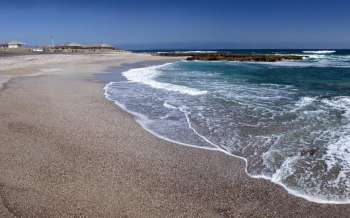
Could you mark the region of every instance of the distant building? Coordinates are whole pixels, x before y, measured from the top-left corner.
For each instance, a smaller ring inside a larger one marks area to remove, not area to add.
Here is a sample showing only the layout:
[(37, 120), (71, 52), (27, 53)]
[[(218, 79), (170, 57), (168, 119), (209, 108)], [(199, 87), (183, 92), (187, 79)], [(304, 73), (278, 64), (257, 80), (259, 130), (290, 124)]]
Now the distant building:
[(58, 45), (51, 47), (47, 48), (51, 51), (57, 53), (105, 53), (112, 52), (116, 50), (112, 45), (107, 44), (87, 45), (80, 44), (78, 43), (70, 42), (62, 45)]
[(26, 44), (18, 41), (11, 41), (6, 43), (0, 44), (0, 48), (6, 49), (10, 49), (21, 48)]

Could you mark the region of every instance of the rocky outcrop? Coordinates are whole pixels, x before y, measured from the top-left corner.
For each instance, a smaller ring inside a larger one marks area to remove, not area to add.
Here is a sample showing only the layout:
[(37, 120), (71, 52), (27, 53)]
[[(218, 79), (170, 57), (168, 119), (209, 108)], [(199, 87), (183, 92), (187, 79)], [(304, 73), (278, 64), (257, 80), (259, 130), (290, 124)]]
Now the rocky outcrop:
[(213, 61), (244, 61), (265, 62), (270, 62), (285, 61), (287, 60), (292, 61), (303, 60), (303, 56), (291, 55), (266, 55), (244, 54), (236, 54), (214, 53), (206, 54), (190, 53), (163, 53), (159, 55), (166, 56), (172, 56), (187, 57), (187, 60), (193, 61), (191, 60)]

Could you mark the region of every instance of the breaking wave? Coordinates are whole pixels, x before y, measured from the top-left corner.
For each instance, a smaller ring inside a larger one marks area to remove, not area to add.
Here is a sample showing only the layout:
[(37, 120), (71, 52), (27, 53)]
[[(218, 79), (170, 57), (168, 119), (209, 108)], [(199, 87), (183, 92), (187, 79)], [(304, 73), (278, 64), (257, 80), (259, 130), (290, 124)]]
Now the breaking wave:
[(312, 54), (332, 54), (337, 52), (333, 50), (319, 50), (313, 51), (305, 50), (307, 51), (303, 51), (303, 53)]
[(164, 65), (148, 67), (143, 68), (131, 69), (123, 73), (123, 74), (129, 81), (133, 82), (140, 83), (151, 86), (153, 88), (159, 89), (163, 89), (169, 91), (173, 91), (191, 95), (202, 95), (207, 93), (206, 91), (202, 91), (184, 86), (176, 85), (170, 83), (160, 82), (155, 80), (155, 78), (161, 74), (161, 71), (157, 70), (163, 67), (169, 66), (169, 64), (164, 64)]
[[(324, 55), (312, 56), (305, 60), (287, 65), (280, 63), (259, 64), (253, 63), (211, 62), (183, 62), (130, 70), (123, 73), (126, 79), (109, 83), (105, 87), (105, 97), (136, 116), (142, 127), (160, 138), (188, 146), (218, 151), (244, 159), (246, 163), (246, 173), (252, 177), (266, 179), (282, 186), (290, 193), (314, 202), (339, 204), (350, 203), (350, 96), (350, 71), (345, 67), (349, 65), (347, 56), (328, 59), (327, 68), (320, 67)], [(318, 67), (309, 68), (310, 61), (313, 67), (318, 64)]]

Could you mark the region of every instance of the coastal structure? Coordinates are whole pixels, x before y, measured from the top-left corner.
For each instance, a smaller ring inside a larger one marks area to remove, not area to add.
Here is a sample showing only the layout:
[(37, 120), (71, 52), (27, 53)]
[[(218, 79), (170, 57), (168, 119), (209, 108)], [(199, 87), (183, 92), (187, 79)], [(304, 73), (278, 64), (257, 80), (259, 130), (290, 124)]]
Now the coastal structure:
[(117, 49), (112, 46), (113, 45), (103, 43), (103, 44), (84, 45), (79, 43), (78, 43), (71, 42), (60, 45), (52, 46), (45, 49), (47, 50), (54, 53), (107, 53), (116, 51)]
[(9, 42), (0, 44), (0, 48), (5, 49), (11, 49), (22, 48), (25, 43), (18, 41), (11, 41)]
[(78, 43), (72, 42), (67, 43), (59, 45), (44, 46), (30, 47), (24, 47), (25, 43), (17, 41), (11, 41), (4, 43), (0, 43), (0, 51), (1, 55), (14, 55), (14, 54), (18, 55), (38, 53), (52, 54), (53, 53), (63, 53), (70, 54), (74, 53), (81, 54), (100, 54), (109, 53), (120, 52), (121, 50), (114, 48), (112, 45), (104, 43), (100, 44), (94, 44), (86, 45)]
[(18, 41), (10, 41), (8, 42), (0, 43), (0, 54), (1, 56), (6, 55), (18, 55), (31, 54), (32, 52), (32, 50), (33, 49), (24, 47), (25, 43)]

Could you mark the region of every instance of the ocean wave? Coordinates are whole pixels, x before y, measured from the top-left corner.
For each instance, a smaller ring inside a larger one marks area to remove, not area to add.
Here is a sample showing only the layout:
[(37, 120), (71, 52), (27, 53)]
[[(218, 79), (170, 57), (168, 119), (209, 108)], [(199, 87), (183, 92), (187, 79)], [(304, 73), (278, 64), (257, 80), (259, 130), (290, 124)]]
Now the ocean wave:
[(177, 51), (157, 52), (159, 54), (175, 53), (179, 53), (190, 54), (197, 53), (199, 54), (204, 53), (202, 54), (211, 53), (218, 53), (218, 51), (206, 50), (208, 51), (202, 50), (194, 50), (192, 51)]
[(307, 55), (304, 55), (304, 57), (311, 59), (322, 59), (327, 58), (327, 56), (323, 54), (311, 54)]
[(292, 111), (294, 112), (299, 110), (313, 103), (316, 99), (316, 97), (303, 97), (301, 98), (295, 103), (295, 107)]
[[(329, 67), (346, 68), (350, 68), (350, 55), (329, 55), (322, 53), (296, 54), (290, 54), (292, 55), (299, 56), (303, 57), (303, 60), (297, 61), (284, 61), (270, 62), (248, 61), (244, 62), (236, 61), (224, 61), (220, 60), (216, 61), (203, 61), (201, 60), (189, 61), (187, 62), (204, 63), (209, 63), (216, 64), (220, 63), (234, 65), (247, 65), (251, 64), (258, 65), (268, 65), (278, 67), (315, 67), (322, 68)], [(278, 55), (280, 54), (275, 54)]]
[(332, 99), (323, 99), (322, 102), (328, 105), (333, 108), (344, 111), (344, 113), (343, 115), (350, 119), (350, 97), (346, 96), (338, 96)]
[(303, 53), (310, 54), (329, 54), (336, 53), (336, 51), (334, 50), (318, 50), (312, 51), (307, 50), (303, 51)]
[[(122, 73), (129, 80), (105, 85), (105, 97), (134, 115), (137, 122), (148, 131), (165, 140), (192, 147), (220, 151), (226, 154), (243, 159), (246, 163), (246, 172), (251, 177), (269, 180), (280, 185), (293, 195), (298, 196), (317, 203), (332, 203), (337, 204), (350, 203), (350, 185), (349, 181), (350, 167), (350, 97), (344, 96), (329, 96), (306, 94), (301, 95), (295, 87), (276, 84), (253, 84), (247, 83), (242, 80), (238, 83), (227, 83), (227, 79), (214, 77), (209, 80), (205, 76), (208, 72), (193, 71), (193, 63), (183, 62), (168, 71), (157, 67), (168, 69), (168, 65), (136, 69)], [(174, 76), (181, 77), (189, 87), (180, 88), (203, 87), (193, 84), (203, 82), (209, 85), (204, 87), (211, 93), (207, 95), (198, 96), (178, 91), (180, 87), (163, 88), (164, 84), (170, 85), (162, 82), (160, 89), (155, 79), (164, 73), (168, 73), (161, 78), (172, 83)], [(315, 156), (307, 152), (318, 146)], [(311, 167), (327, 165), (327, 168), (317, 169)], [(241, 65), (246, 68), (246, 63)], [(190, 67), (186, 68), (187, 63)]]
[(161, 82), (154, 80), (162, 73), (159, 69), (167, 66), (171, 64), (163, 64), (165, 65), (154, 66), (142, 68), (131, 69), (123, 73), (123, 74), (127, 79), (128, 80), (132, 82), (141, 83), (149, 86), (153, 88), (166, 90), (168, 91), (172, 91), (195, 96), (198, 95), (202, 95), (207, 94), (207, 91), (203, 91), (188, 87), (184, 86), (167, 83)]
[[(190, 116), (189, 108), (185, 106), (175, 106), (168, 102), (163, 102), (163, 107), (173, 110), (181, 111), (186, 118), (187, 128), (191, 131), (198, 137), (211, 146), (201, 146), (194, 144), (187, 143), (172, 139), (166, 136), (160, 134), (149, 125), (154, 121), (147, 117), (147, 116), (128, 109), (126, 106), (114, 99), (109, 93), (109, 89), (113, 88), (112, 83), (105, 86), (105, 97), (113, 102), (124, 110), (134, 115), (136, 120), (145, 130), (158, 137), (164, 140), (186, 146), (202, 149), (222, 152), (230, 156), (242, 159), (245, 163), (245, 170), (246, 174), (253, 178), (268, 180), (283, 187), (288, 193), (305, 199), (312, 202), (330, 204), (328, 203), (339, 204), (350, 203), (348, 200), (331, 200), (317, 195), (313, 196), (299, 189), (292, 188), (286, 185), (284, 179), (293, 174), (295, 170), (295, 165), (298, 164), (299, 156), (291, 157), (286, 158), (282, 165), (277, 169), (275, 173), (269, 176), (262, 174), (253, 174), (248, 171), (249, 160), (245, 156), (235, 154), (227, 148), (219, 145), (200, 133), (192, 123)], [(338, 143), (331, 144), (327, 153), (330, 166), (334, 166), (338, 160), (339, 152), (344, 152), (344, 159), (348, 158), (347, 152), (347, 147), (342, 145), (340, 140)], [(348, 182), (346, 175), (346, 171), (341, 171), (336, 180), (334, 180), (335, 186), (339, 181), (344, 182)], [(307, 102), (311, 101), (310, 99), (305, 101)], [(269, 157), (265, 158), (269, 160)]]
[(338, 57), (332, 58), (318, 57), (312, 56), (314, 57), (308, 57), (308, 56), (302, 61), (289, 61), (269, 62), (248, 62), (251, 64), (264, 65), (268, 65), (276, 67), (299, 67), (303, 68), (304, 67), (311, 67), (324, 68), (329, 67), (346, 68), (350, 68), (350, 59), (347, 57)]

